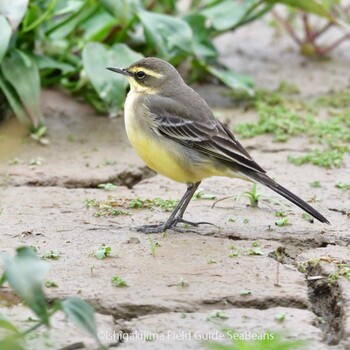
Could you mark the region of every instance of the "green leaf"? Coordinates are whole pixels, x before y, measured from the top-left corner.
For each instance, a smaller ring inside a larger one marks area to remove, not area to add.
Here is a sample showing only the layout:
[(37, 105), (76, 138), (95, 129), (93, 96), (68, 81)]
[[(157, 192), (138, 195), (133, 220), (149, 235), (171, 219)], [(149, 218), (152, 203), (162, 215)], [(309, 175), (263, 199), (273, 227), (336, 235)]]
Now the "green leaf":
[[(0, 3), (0, 14), (7, 18), (10, 23), (13, 30), (15, 30), (21, 22), (26, 11), (28, 6), (28, 0), (15, 0), (17, 1), (9, 0), (1, 0)], [(2, 37), (3, 33), (1, 30), (1, 35)]]
[(103, 40), (108, 34), (112, 29), (113, 27), (118, 25), (118, 21), (101, 7), (97, 12), (83, 23), (81, 24), (80, 28), (84, 33), (84, 38), (88, 41), (95, 41), (99, 42)]
[(5, 316), (0, 313), (0, 328), (5, 329), (12, 332), (19, 333), (19, 331), (15, 325), (5, 318)]
[(32, 128), (33, 126), (29, 116), (24, 109), (20, 100), (16, 92), (13, 88), (6, 80), (1, 72), (1, 68), (0, 71), (0, 88), (4, 94), (8, 102), (17, 118), (19, 119), (21, 123), (25, 124), (28, 128)]
[(75, 8), (76, 11), (70, 14), (69, 17), (63, 17), (63, 20), (58, 22), (53, 22), (53, 25), (47, 30), (46, 34), (51, 38), (55, 40), (65, 38), (75, 30), (76, 30), (79, 25), (93, 16), (95, 12), (98, 8), (98, 5), (93, 5), (88, 2), (90, 1), (81, 2), (82, 6)]
[(126, 44), (116, 44), (109, 48), (103, 44), (91, 42), (84, 47), (83, 54), (83, 61), (84, 69), (93, 86), (100, 98), (104, 101), (111, 116), (115, 116), (122, 107), (124, 102), (126, 89), (128, 85), (126, 78), (107, 70), (106, 67), (114, 66), (125, 67), (129, 66), (133, 62), (142, 58), (142, 55), (133, 51)]
[(75, 323), (79, 328), (86, 332), (93, 337), (99, 342), (97, 334), (97, 328), (95, 318), (94, 310), (90, 304), (80, 298), (76, 297), (71, 297), (64, 300), (60, 303), (60, 307), (68, 319)]
[(140, 1), (138, 0), (119, 0), (117, 1), (113, 0), (102, 0), (101, 3), (108, 12), (115, 18), (119, 21), (122, 27), (126, 27), (129, 23), (133, 15), (136, 11), (139, 6), (140, 8)]
[(238, 90), (242, 90), (249, 94), (251, 96), (255, 95), (254, 94), (254, 90), (252, 89), (253, 85), (253, 83), (250, 77), (236, 73), (231, 70), (221, 69), (209, 65), (205, 67), (210, 73), (221, 81), (228, 86), (234, 89)]
[(308, 13), (312, 13), (319, 16), (329, 18), (327, 19), (332, 19), (332, 17), (330, 13), (327, 9), (322, 2), (323, 1), (310, 0), (304, 1), (306, 0), (264, 0), (267, 1), (265, 2), (277, 4), (276, 3), (284, 4), (288, 6), (297, 8), (304, 11)]
[(39, 70), (46, 69), (56, 69), (61, 70), (63, 74), (72, 72), (76, 69), (75, 68), (74, 66), (66, 63), (60, 62), (48, 56), (42, 55), (31, 55), (31, 57), (35, 62)]
[(192, 32), (191, 28), (187, 22), (181, 19), (162, 14), (155, 13), (144, 11), (140, 11), (138, 16), (143, 26), (147, 42), (155, 51), (158, 55), (166, 60), (175, 60), (183, 56), (193, 52), (192, 43)]
[(7, 19), (0, 13), (0, 31), (1, 35), (0, 46), (0, 63), (1, 63), (7, 51), (11, 36), (12, 32), (11, 27)]
[(205, 8), (201, 11), (199, 13), (205, 16), (209, 20), (211, 25), (215, 30), (220, 31), (226, 31), (238, 25), (241, 20), (244, 16), (246, 12), (254, 2), (254, 0), (239, 1), (226, 0), (214, 2), (214, 4)]
[[(38, 69), (34, 61), (25, 53), (19, 50), (13, 50), (10, 56), (5, 57), (2, 63), (1, 68), (3, 74), (7, 81), (11, 84), (15, 91), (23, 106), (23, 108), (30, 119), (34, 129), (38, 128), (43, 121), (43, 118), (40, 107), (40, 78)], [(13, 106), (9, 100), (9, 102), (12, 108)], [(14, 110), (15, 114), (16, 110)]]
[(25, 348), (20, 342), (21, 338), (20, 340), (17, 336), (10, 335), (12, 336), (8, 336), (0, 340), (0, 349), (3, 350), (25, 350)]
[(207, 27), (206, 22), (206, 18), (202, 15), (196, 14), (185, 17), (185, 19), (190, 26), (192, 30), (193, 34), (193, 50), (198, 59), (202, 59), (204, 60), (218, 58), (218, 53), (215, 47), (210, 41), (210, 33)]
[(27, 247), (22, 247), (17, 249), (17, 255), (13, 257), (6, 254), (2, 255), (5, 275), (8, 282), (12, 288), (19, 296), (35, 313), (44, 324), (48, 326), (49, 324), (49, 319), (45, 300), (42, 288), (43, 281), (48, 270), (48, 265), (44, 262), (35, 254), (31, 248)]

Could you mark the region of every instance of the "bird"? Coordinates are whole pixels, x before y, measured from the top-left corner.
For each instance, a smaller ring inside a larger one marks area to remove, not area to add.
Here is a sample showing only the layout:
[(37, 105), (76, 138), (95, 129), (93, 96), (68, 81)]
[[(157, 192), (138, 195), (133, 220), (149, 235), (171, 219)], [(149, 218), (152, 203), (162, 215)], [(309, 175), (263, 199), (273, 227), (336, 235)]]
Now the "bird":
[(139, 226), (137, 230), (146, 233), (160, 233), (170, 229), (177, 231), (184, 231), (176, 225), (181, 223), (195, 226), (211, 223), (186, 221), (183, 217), (184, 213), (191, 199), (203, 180), (213, 176), (222, 176), (232, 178), (239, 178), (251, 182), (263, 184), (299, 207), (322, 223), (331, 224), (324, 216), (303, 200), (268, 176), (266, 172), (251, 156), (234, 135), (228, 127), (216, 118), (207, 103), (199, 94), (186, 84), (174, 66), (164, 60), (154, 57), (146, 57), (135, 62), (126, 68), (112, 67), (105, 67), (111, 71), (127, 77), (130, 87), (124, 106), (124, 113), (126, 133), (131, 144), (145, 164), (158, 173), (174, 181), (186, 184), (187, 188), (185, 193), (168, 219), (163, 223)]

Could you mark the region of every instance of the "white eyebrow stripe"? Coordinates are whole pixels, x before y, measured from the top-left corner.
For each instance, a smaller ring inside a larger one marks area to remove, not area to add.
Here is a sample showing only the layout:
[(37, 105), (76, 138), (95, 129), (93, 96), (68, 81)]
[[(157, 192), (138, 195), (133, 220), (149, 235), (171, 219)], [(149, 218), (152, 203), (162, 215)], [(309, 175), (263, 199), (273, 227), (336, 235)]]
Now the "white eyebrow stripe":
[(140, 67), (136, 67), (132, 69), (129, 70), (132, 72), (142, 71), (146, 73), (148, 75), (156, 78), (160, 78), (163, 77), (163, 74), (155, 72), (146, 68)]

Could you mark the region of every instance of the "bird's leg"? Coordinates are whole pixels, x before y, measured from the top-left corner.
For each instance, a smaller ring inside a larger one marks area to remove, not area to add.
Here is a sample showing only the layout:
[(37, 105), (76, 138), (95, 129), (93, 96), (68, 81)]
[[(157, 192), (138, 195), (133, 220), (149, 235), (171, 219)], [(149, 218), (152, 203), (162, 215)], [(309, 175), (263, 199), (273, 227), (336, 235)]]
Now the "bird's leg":
[(212, 224), (207, 222), (198, 222), (198, 223), (187, 221), (183, 219), (183, 215), (187, 207), (195, 192), (200, 184), (200, 182), (188, 184), (187, 189), (185, 193), (170, 216), (166, 222), (158, 225), (147, 225), (141, 226), (136, 228), (136, 230), (146, 233), (161, 233), (169, 229), (173, 229), (173, 230), (182, 232), (182, 230), (175, 227), (178, 223), (183, 223), (195, 226), (202, 224)]
[[(202, 224), (207, 224), (216, 226), (214, 224), (207, 222), (193, 222), (185, 220), (183, 218), (184, 213), (189, 203), (200, 184), (200, 182), (196, 182), (198, 183), (188, 185), (188, 190), (187, 190), (183, 199), (185, 199), (184, 202), (179, 210), (179, 212), (177, 216), (173, 218), (174, 222), (172, 226), (174, 228), (178, 223), (182, 223), (194, 226), (198, 226)], [(186, 194), (189, 189), (191, 189), (191, 193), (186, 197)], [(170, 219), (169, 217), (168, 222)]]

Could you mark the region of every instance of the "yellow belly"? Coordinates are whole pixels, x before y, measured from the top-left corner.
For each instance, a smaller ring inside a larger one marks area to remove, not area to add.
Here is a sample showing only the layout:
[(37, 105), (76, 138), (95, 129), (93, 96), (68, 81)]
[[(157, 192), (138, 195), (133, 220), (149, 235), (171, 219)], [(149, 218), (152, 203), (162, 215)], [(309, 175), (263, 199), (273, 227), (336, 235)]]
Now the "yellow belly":
[(183, 183), (194, 182), (193, 174), (181, 165), (178, 159), (175, 158), (168, 149), (157, 140), (153, 140), (149, 137), (137, 132), (134, 130), (128, 130), (128, 137), (132, 145), (142, 160), (154, 171), (175, 181)]

